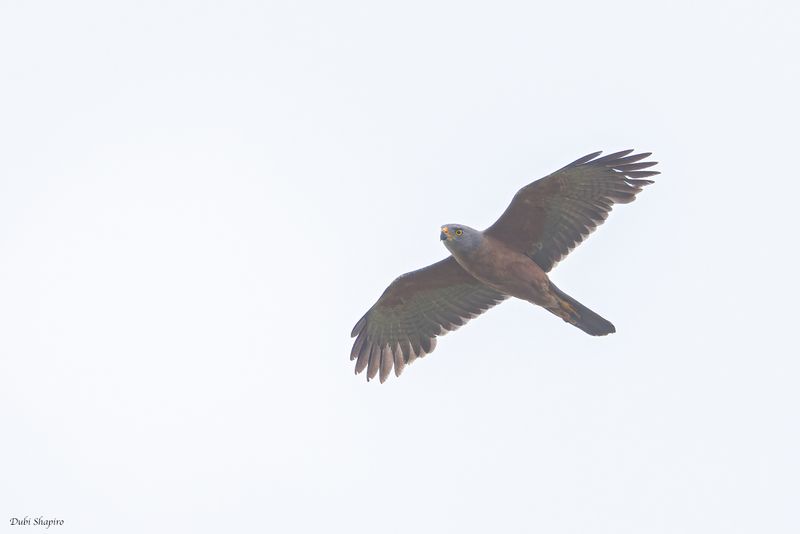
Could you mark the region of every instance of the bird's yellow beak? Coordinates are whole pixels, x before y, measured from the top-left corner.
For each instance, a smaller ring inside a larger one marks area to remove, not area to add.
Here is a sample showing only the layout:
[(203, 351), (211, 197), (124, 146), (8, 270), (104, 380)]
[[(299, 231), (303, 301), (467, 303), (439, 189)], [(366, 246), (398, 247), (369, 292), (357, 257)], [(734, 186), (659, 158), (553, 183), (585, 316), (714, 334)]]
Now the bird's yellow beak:
[(450, 240), (453, 238), (452, 237), (447, 226), (443, 226), (440, 230), (440, 240), (444, 241), (445, 240)]

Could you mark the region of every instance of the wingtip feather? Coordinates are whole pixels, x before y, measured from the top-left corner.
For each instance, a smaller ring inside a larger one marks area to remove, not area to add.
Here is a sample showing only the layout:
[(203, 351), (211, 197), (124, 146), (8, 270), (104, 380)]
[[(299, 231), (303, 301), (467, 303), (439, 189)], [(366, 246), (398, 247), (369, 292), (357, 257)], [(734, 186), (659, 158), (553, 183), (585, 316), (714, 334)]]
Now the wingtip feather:
[(354, 326), (351, 332), (351, 338), (357, 336), (363, 329), (366, 324), (367, 318), (368, 313), (360, 318)]

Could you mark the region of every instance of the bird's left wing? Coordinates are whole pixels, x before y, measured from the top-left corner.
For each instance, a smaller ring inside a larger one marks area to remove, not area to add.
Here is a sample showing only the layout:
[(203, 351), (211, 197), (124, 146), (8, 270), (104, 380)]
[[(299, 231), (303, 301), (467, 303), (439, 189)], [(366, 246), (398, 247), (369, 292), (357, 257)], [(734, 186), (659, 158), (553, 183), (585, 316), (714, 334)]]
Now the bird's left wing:
[(600, 151), (583, 157), (557, 171), (520, 189), (506, 210), (496, 222), (484, 232), (489, 235), (500, 240), (531, 258), (546, 272), (551, 269), (606, 219), (614, 204), (632, 202), (642, 188), (654, 182), (644, 179), (660, 173), (656, 171), (646, 170), (657, 162), (642, 162), (650, 153), (631, 154), (632, 149), (600, 157)]
[(433, 351), (436, 345), (436, 337), (456, 329), (468, 321), (504, 300), (508, 297), (485, 285), (470, 275), (451, 256), (443, 260), (421, 269), (402, 275), (392, 282), (379, 299), (357, 323), (350, 336), (356, 337), (351, 353), (351, 360), (356, 360), (355, 372), (360, 374), (366, 367), (368, 380), (373, 378), (379, 373), (380, 381), (384, 382), (394, 367), (396, 377), (400, 375), (406, 364)]

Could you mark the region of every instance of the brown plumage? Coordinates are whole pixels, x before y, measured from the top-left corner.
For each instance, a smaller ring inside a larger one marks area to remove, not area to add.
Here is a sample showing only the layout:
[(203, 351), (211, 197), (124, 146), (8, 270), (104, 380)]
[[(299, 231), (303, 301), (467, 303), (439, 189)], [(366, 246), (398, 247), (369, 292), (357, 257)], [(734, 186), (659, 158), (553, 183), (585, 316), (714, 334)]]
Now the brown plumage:
[(650, 153), (631, 155), (632, 149), (600, 157), (600, 151), (583, 157), (557, 171), (520, 189), (506, 210), (494, 224), (482, 232), (460, 225), (443, 225), (440, 236), (452, 256), (426, 267), (403, 275), (396, 279), (354, 327), (351, 335), (356, 338), (351, 353), (351, 360), (356, 360), (356, 374), (366, 369), (368, 381), (378, 375), (382, 383), (393, 370), (398, 377), (406, 365), (434, 350), (437, 336), (456, 329), (468, 321), (511, 296), (539, 305), (571, 324), (592, 335), (605, 335), (616, 331), (612, 324), (557, 288), (546, 274), (590, 233), (606, 219), (614, 204), (631, 202), (643, 187), (654, 182), (644, 179), (659, 172), (644, 170), (657, 162), (642, 162)]

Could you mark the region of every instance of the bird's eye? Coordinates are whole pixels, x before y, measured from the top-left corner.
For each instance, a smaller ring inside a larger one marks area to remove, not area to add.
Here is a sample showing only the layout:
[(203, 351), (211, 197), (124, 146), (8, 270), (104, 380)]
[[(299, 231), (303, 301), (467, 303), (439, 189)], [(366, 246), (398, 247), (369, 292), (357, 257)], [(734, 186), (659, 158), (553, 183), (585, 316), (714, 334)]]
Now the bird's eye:
[(456, 229), (455, 234), (457, 236), (461, 236), (463, 233), (464, 232), (460, 229)]

